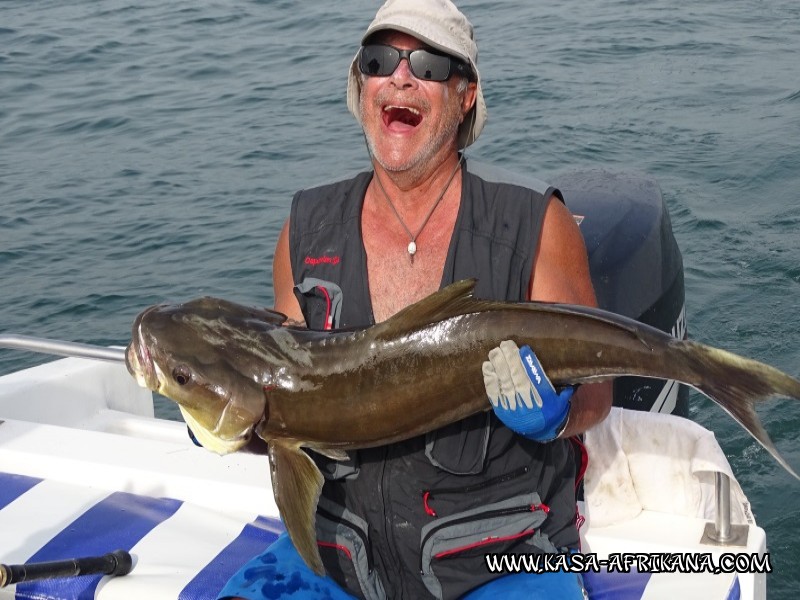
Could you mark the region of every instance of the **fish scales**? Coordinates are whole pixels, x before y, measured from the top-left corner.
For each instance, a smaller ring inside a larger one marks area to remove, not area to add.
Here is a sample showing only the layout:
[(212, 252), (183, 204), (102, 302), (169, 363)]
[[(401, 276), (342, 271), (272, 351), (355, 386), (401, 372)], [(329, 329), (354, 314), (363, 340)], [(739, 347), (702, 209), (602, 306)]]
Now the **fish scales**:
[[(635, 352), (655, 365), (659, 357), (626, 332), (611, 331), (620, 338), (614, 347), (621, 350), (615, 354), (588, 347), (584, 341), (562, 343), (562, 332), (570, 329), (560, 327), (549, 332), (528, 309), (524, 313), (500, 309), (456, 317), (411, 331), (384, 345), (375, 344), (373, 339), (348, 340), (352, 333), (327, 334), (338, 339), (337, 345), (318, 340), (318, 334), (297, 330), (292, 334), (317, 358), (308, 370), (293, 365), (293, 377), (276, 383), (266, 394), (268, 418), (259, 428), (259, 434), (267, 438), (277, 429), (290, 429), (311, 446), (330, 444), (347, 448), (358, 448), (382, 444), (422, 434), (473, 413), (489, 408), (483, 384), (481, 366), (490, 349), (506, 338), (537, 348), (546, 372), (553, 373), (556, 384), (577, 383), (625, 372), (625, 362), (631, 363)], [(332, 427), (330, 411), (332, 398), (336, 399), (337, 420), (343, 427)], [(337, 346), (348, 345), (348, 357), (342, 358)], [(586, 355), (598, 355), (591, 367), (586, 367)], [(420, 390), (426, 390), (424, 403), (420, 403)], [(626, 354), (621, 349), (625, 342), (630, 349)], [(649, 367), (638, 357), (644, 371)], [(317, 393), (323, 386), (326, 394)]]

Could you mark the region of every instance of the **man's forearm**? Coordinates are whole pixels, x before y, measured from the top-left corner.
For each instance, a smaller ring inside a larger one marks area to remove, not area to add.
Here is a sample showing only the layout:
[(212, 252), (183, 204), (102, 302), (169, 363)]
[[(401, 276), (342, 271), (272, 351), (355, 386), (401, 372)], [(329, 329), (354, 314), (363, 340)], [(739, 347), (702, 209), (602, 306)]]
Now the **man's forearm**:
[(572, 397), (568, 425), (560, 437), (565, 438), (582, 433), (601, 422), (609, 413), (612, 403), (613, 381), (588, 384), (581, 385)]

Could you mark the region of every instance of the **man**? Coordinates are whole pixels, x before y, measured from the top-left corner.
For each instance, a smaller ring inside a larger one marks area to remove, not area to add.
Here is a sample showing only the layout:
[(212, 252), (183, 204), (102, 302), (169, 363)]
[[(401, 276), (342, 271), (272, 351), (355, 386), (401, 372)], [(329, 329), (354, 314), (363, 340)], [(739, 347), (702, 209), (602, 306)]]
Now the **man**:
[[(477, 277), (476, 296), (508, 301), (543, 300), (595, 305), (583, 240), (573, 219), (552, 187), (543, 193), (477, 175), (459, 151), (472, 143), (482, 131), (486, 116), (471, 25), (449, 0), (389, 0), (378, 12), (350, 69), (347, 104), (363, 128), (374, 169), (353, 179), (297, 193), (277, 244), (274, 262), (275, 309), (312, 328), (365, 326), (385, 319), (454, 280)], [(581, 598), (582, 588), (576, 575), (491, 574), (485, 564), (484, 553), (574, 552), (578, 544), (575, 507), (575, 458), (568, 438), (601, 421), (611, 408), (610, 387), (603, 385), (583, 386), (570, 400), (571, 389), (555, 393), (530, 350), (506, 341), (489, 355), (483, 371), (493, 410), (403, 443), (351, 453), (349, 461), (339, 462), (313, 455), (326, 477), (316, 519), (319, 546), (327, 576), (315, 577), (301, 562), (285, 536), (231, 581), (222, 596), (273, 597), (296, 590), (303, 597), (425, 598), (430, 597), (535, 597)]]

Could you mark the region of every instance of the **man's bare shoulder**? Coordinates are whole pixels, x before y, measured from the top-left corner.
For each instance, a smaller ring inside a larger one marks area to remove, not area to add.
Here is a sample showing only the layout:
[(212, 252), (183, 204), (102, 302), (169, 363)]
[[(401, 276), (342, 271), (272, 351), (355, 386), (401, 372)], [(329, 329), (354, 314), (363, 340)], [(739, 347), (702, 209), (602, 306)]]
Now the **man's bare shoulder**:
[(540, 241), (536, 254), (530, 292), (530, 299), (535, 300), (581, 304), (595, 307), (596, 301), (589, 272), (588, 258), (583, 237), (573, 216), (564, 204), (555, 197), (551, 197), (545, 214)]

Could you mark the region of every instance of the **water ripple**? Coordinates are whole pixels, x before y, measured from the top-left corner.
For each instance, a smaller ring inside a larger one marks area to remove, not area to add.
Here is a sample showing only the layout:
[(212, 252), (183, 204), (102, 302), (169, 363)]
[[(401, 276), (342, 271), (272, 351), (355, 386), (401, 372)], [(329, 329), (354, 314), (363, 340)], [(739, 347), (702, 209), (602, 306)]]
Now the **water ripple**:
[[(274, 245), (295, 190), (351, 174), (369, 166), (362, 135), (344, 103), (346, 73), (360, 37), (377, 5), (371, 1), (297, 3), (291, 0), (254, 0), (241, 3), (143, 0), (138, 3), (5, 0), (0, 31), (0, 284), (4, 293), (0, 329), (86, 342), (124, 343), (135, 313), (151, 303), (208, 293), (261, 304), (271, 302), (271, 262)], [(800, 264), (797, 132), (800, 128), (796, 58), (800, 49), (800, 5), (794, 0), (712, 2), (668, 1), (567, 4), (465, 0), (459, 3), (476, 25), (482, 81), (489, 111), (487, 128), (467, 154), (543, 178), (579, 166), (632, 169), (658, 178), (684, 258), (690, 330), (693, 336), (773, 363), (796, 374), (800, 360)], [(691, 414), (718, 433), (767, 529), (771, 547), (779, 549), (787, 567), (770, 578), (770, 596), (789, 600), (795, 578), (789, 565), (800, 558), (796, 530), (782, 521), (774, 490), (787, 480), (730, 418), (697, 400)], [(769, 404), (763, 415), (780, 446), (800, 464), (795, 410), (787, 404)], [(0, 350), (0, 373), (43, 361), (42, 357)]]

